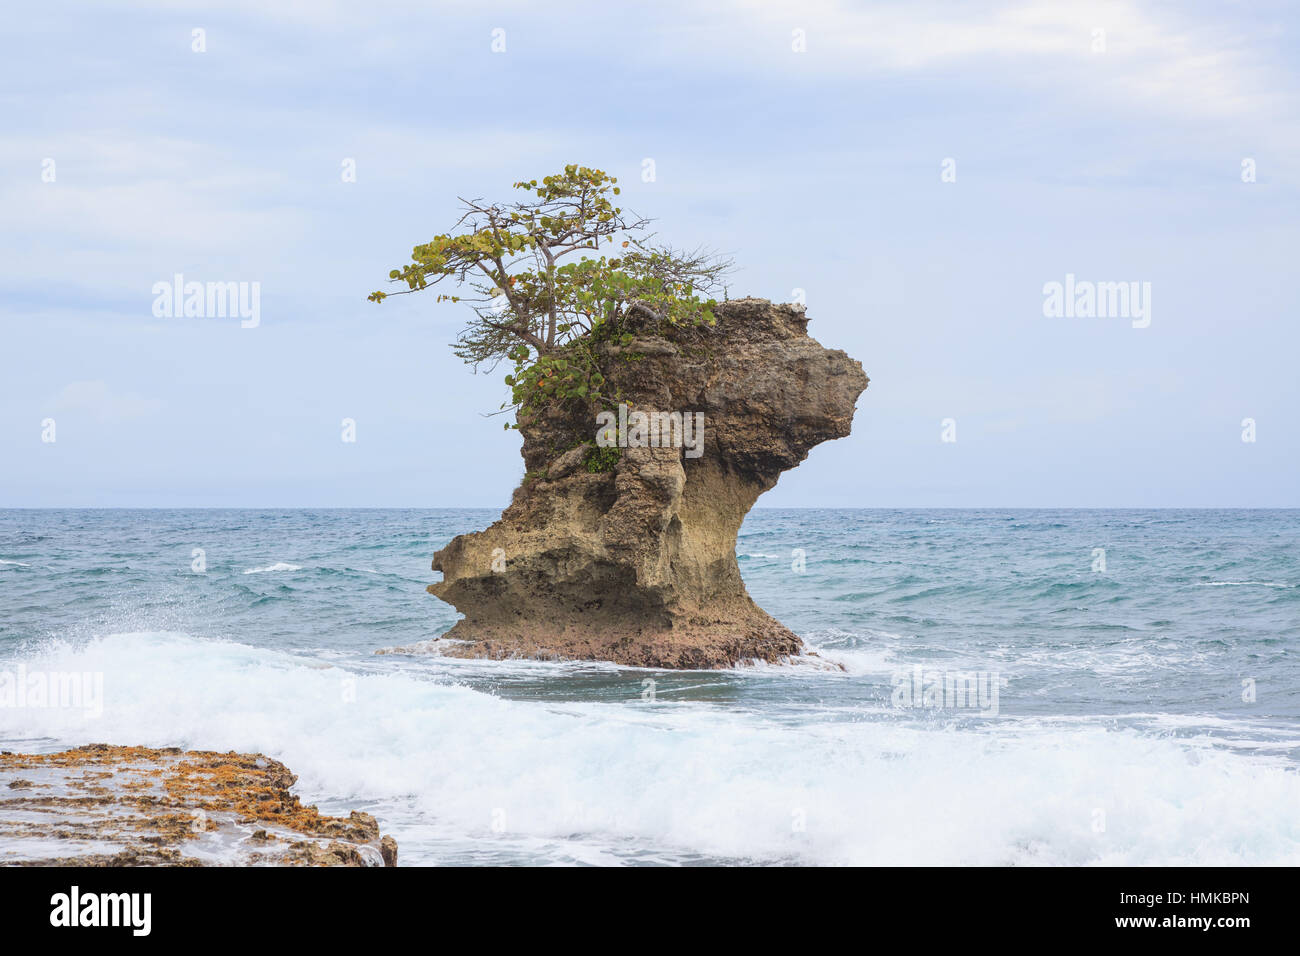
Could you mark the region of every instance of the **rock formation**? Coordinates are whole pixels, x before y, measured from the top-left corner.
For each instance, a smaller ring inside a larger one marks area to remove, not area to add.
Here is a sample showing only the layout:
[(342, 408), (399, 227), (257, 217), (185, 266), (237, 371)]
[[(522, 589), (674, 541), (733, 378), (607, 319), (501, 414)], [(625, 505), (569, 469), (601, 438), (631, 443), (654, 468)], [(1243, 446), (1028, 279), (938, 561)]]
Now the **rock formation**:
[(435, 555), (432, 568), (445, 576), (427, 589), (466, 615), (435, 645), (443, 653), (461, 656), (591, 659), (645, 667), (718, 668), (749, 660), (775, 661), (800, 653), (802, 640), (755, 605), (745, 590), (735, 556), (738, 529), (758, 497), (821, 442), (849, 435), (856, 399), (869, 383), (859, 362), (808, 337), (803, 307), (750, 298), (720, 304), (716, 326), (673, 330), (669, 337), (644, 329), (632, 342), (601, 342), (596, 357), (610, 390), (633, 411), (703, 413), (703, 448), (629, 447), (607, 452), (593, 445), (598, 431), (593, 409), (555, 409), (519, 417), (526, 476), (500, 520), (482, 532), (459, 536)]
[(396, 866), (397, 844), (391, 836), (381, 835), (374, 816), (355, 810), (346, 818), (324, 816), (289, 791), (298, 779), (283, 764), (260, 754), (223, 753), (94, 744), (50, 754), (0, 753), (0, 865), (41, 866), (173, 866), (240, 865)]

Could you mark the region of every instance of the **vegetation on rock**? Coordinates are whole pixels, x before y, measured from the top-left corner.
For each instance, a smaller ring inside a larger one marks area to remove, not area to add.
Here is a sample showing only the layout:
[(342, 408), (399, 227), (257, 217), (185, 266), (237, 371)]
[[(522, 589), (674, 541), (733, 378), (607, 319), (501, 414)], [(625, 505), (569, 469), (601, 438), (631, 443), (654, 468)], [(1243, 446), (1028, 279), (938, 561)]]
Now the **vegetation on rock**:
[(574, 400), (602, 407), (614, 402), (596, 352), (602, 342), (626, 345), (633, 341), (632, 329), (666, 332), (675, 327), (714, 325), (715, 294), (730, 263), (700, 251), (685, 253), (655, 242), (646, 221), (613, 204), (620, 193), (616, 178), (598, 169), (568, 164), (562, 173), (512, 184), (531, 195), (527, 200), (498, 203), (461, 199), (464, 211), (451, 232), (414, 247), (410, 263), (389, 272), (391, 282), (407, 286), (398, 292), (375, 291), (368, 299), (378, 303), (390, 296), (418, 292), (449, 279), (462, 294), (438, 294), (437, 302), (469, 303), (474, 315), (453, 345), (456, 355), (475, 368), (508, 360), (515, 366), (504, 382), (512, 389), (509, 405), (531, 411)]

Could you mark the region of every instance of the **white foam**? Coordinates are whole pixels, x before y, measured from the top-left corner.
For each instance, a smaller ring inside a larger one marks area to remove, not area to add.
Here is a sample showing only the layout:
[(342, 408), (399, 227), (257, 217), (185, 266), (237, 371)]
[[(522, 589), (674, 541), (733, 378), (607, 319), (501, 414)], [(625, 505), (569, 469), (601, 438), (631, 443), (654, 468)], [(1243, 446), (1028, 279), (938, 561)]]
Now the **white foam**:
[[(712, 856), (836, 864), (1300, 864), (1300, 774), (1281, 757), (1225, 751), (1205, 739), (1146, 734), (1100, 719), (1070, 723), (999, 718), (968, 727), (828, 708), (797, 714), (702, 702), (641, 701), (638, 674), (624, 702), (512, 701), (461, 686), (433, 659), (376, 658), (373, 671), (350, 670), (276, 651), (165, 632), (109, 635), (79, 647), (56, 643), (24, 658), (29, 668), (104, 672), (104, 711), (99, 721), (61, 710), (0, 711), (5, 738), (49, 738), (51, 748), (95, 741), (261, 751), (284, 761), (300, 776), (298, 792), (330, 813), (348, 807), (368, 808), (398, 840), (404, 862), (471, 861), (613, 862), (631, 857), (671, 862)], [(1096, 811), (1105, 812), (1105, 830), (1094, 833)]]
[(291, 564), (283, 562), (277, 562), (277, 563), (264, 567), (248, 569), (243, 572), (245, 574), (250, 574), (270, 572), (296, 571), (301, 570), (301, 566)]
[(14, 566), (19, 567), (31, 567), (31, 565), (23, 562), (11, 560), (0, 559), (0, 565)]
[(1254, 586), (1276, 588), (1291, 588), (1296, 586), (1279, 582), (1253, 581), (1212, 581), (1193, 584), (1196, 587), (1219, 587), (1242, 586)]
[(900, 655), (899, 649), (891, 643), (901, 639), (901, 635), (866, 627), (862, 632), (851, 632), (833, 628), (804, 634), (808, 646), (821, 657), (841, 667), (848, 673), (854, 675), (873, 675), (892, 674), (911, 667), (911, 662)]

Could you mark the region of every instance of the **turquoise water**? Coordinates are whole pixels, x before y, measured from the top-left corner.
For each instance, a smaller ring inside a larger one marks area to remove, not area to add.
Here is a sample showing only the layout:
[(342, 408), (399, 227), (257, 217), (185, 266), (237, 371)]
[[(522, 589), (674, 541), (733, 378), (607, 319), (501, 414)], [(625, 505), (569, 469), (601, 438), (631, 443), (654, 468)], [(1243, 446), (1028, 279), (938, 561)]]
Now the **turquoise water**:
[[(0, 707), (0, 748), (43, 751), (91, 741), (264, 751), (299, 773), (298, 792), (328, 812), (367, 808), (400, 843), (403, 863), (685, 863), (719, 861), (842, 863), (1300, 863), (1300, 511), (1115, 511), (757, 510), (746, 520), (736, 551), (751, 596), (841, 671), (803, 662), (711, 672), (652, 672), (589, 663), (479, 662), (374, 653), (431, 639), (455, 622), (455, 611), (425, 593), (432, 553), (456, 534), (485, 527), (496, 515), (484, 510), (181, 511), (0, 511), (0, 670), (103, 675), (100, 712), (83, 707)], [(909, 694), (947, 681), (987, 692), (971, 700)]]

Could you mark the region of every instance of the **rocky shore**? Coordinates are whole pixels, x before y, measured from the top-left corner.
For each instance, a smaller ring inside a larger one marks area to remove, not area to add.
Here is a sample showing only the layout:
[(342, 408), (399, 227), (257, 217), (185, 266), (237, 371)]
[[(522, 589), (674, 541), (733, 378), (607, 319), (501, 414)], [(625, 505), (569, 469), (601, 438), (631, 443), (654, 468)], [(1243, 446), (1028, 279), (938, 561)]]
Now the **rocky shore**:
[(673, 668), (720, 668), (751, 660), (778, 661), (802, 652), (801, 639), (758, 607), (746, 592), (734, 554), (739, 527), (756, 500), (821, 442), (849, 435), (857, 398), (869, 383), (860, 363), (838, 350), (826, 349), (808, 335), (804, 307), (743, 298), (718, 305), (716, 326), (660, 331), (594, 345), (609, 394), (620, 396), (619, 431), (633, 413), (689, 416), (703, 425), (694, 446), (597, 448), (597, 408), (578, 405), (519, 415), (526, 475), (500, 520), (482, 532), (459, 536), (434, 556), (432, 568), (444, 577), (428, 589), (465, 615), (447, 634), (418, 649), (456, 656), (594, 659), (634, 666)]
[(53, 754), (0, 753), (0, 865), (43, 866), (187, 866), (220, 865), (396, 866), (397, 845), (391, 836), (382, 836), (373, 816), (355, 811), (346, 818), (324, 816), (289, 791), (298, 778), (282, 764), (260, 754), (222, 753), (93, 744)]

